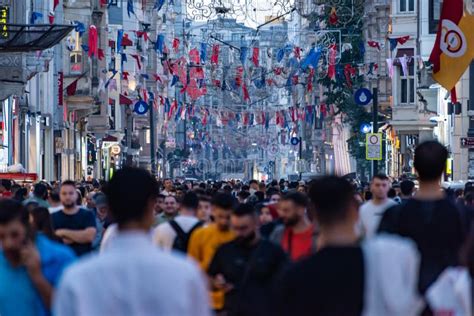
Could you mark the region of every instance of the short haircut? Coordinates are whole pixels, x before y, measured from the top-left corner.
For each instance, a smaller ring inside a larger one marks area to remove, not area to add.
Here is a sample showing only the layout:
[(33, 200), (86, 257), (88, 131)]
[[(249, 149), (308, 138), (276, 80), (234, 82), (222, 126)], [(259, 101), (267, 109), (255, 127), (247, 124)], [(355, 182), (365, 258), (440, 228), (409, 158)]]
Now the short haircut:
[(256, 211), (253, 205), (246, 203), (244, 203), (237, 206), (236, 206), (232, 213), (233, 215), (238, 217), (247, 216), (254, 216), (256, 215)]
[(42, 183), (37, 183), (34, 187), (34, 188), (33, 192), (34, 196), (44, 199), (46, 199), (48, 194), (48, 190), (46, 185)]
[(195, 210), (198, 208), (199, 204), (199, 200), (198, 195), (191, 191), (185, 194), (182, 199), (181, 204), (182, 207), (190, 209)]
[(50, 199), (54, 202), (60, 202), (60, 195), (58, 191), (58, 190), (55, 189), (55, 190), (50, 191), (49, 195)]
[(421, 144), (415, 149), (414, 166), (416, 170), (421, 181), (434, 181), (439, 179), (443, 173), (445, 169), (448, 156), (448, 151), (443, 145), (436, 141), (428, 141)]
[(295, 205), (303, 207), (308, 207), (308, 200), (307, 196), (299, 192), (292, 192), (282, 196), (281, 200), (284, 201), (290, 201), (294, 203)]
[(396, 190), (394, 188), (390, 188), (388, 192), (387, 197), (392, 199), (397, 197)]
[(159, 187), (155, 178), (147, 171), (143, 169), (126, 167), (126, 168), (118, 170), (112, 178), (107, 187), (105, 192), (109, 203), (110, 212), (119, 225), (136, 220), (142, 220), (147, 212), (148, 203), (157, 196)]
[(323, 225), (328, 224), (329, 225), (342, 220), (346, 218), (350, 205), (355, 202), (355, 197), (354, 199), (355, 192), (351, 184), (346, 180), (342, 178), (334, 176), (326, 176), (312, 181), (309, 190), (309, 196), (314, 206), (319, 223)]
[(242, 191), (238, 193), (237, 192), (237, 197), (241, 198), (242, 199), (247, 199), (250, 195), (251, 194), (247, 191)]
[(222, 209), (228, 210), (232, 210), (234, 207), (236, 203), (235, 199), (231, 194), (223, 193), (218, 193), (213, 197), (211, 202), (213, 206), (218, 207)]
[(26, 208), (19, 202), (15, 200), (11, 199), (0, 199), (0, 225), (5, 225), (17, 220), (21, 222), (25, 227), (29, 227), (29, 214)]
[(2, 179), (1, 182), (2, 186), (8, 191), (10, 191), (12, 187), (12, 181), (7, 179)]
[(177, 202), (178, 202), (178, 198), (174, 195), (168, 195), (164, 197), (164, 201), (165, 200), (168, 198), (172, 198)]
[(415, 183), (413, 181), (409, 180), (405, 180), (400, 183), (400, 189), (402, 194), (406, 196), (412, 195), (413, 191), (415, 187)]
[(249, 187), (250, 185), (256, 183), (254, 184), (258, 184), (258, 181), (254, 179), (249, 181)]
[(157, 198), (159, 198), (164, 199), (165, 197), (165, 195), (164, 195), (160, 193), (161, 194), (157, 194)]
[(201, 195), (198, 195), (200, 203), (201, 201), (204, 202), (209, 202), (209, 203), (211, 202), (211, 198), (207, 195), (203, 194), (199, 194)]
[(268, 189), (266, 193), (268, 197), (271, 197), (273, 195), (280, 195), (280, 192), (276, 189), (271, 187), (271, 188)]
[(374, 175), (372, 179), (374, 179), (372, 180), (376, 179), (384, 181), (389, 181), (389, 179), (387, 175), (383, 174), (377, 174), (375, 175)]
[(70, 180), (65, 180), (67, 181), (63, 181), (61, 184), (61, 189), (64, 186), (74, 186), (72, 187), (76, 188), (76, 183), (74, 181)]
[(472, 203), (474, 199), (474, 193), (468, 193), (464, 198), (465, 202), (466, 202), (470, 204), (472, 204)]

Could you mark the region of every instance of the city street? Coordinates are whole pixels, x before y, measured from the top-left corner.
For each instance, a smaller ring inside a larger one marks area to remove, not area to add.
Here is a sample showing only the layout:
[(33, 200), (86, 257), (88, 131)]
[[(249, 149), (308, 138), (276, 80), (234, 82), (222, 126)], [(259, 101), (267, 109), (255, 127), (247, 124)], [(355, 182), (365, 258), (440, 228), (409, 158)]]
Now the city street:
[(103, 315), (224, 316), (381, 316), (472, 316), (474, 263), (474, 131), (474, 0), (89, 0), (0, 0), (0, 315), (99, 316)]

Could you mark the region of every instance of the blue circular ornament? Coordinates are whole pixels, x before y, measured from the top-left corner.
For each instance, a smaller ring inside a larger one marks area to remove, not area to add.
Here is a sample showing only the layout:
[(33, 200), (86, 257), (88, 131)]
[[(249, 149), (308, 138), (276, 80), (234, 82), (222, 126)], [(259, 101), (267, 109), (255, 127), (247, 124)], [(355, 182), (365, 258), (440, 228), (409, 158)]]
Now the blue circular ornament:
[(363, 106), (367, 105), (371, 102), (373, 97), (371, 91), (365, 88), (362, 88), (357, 90), (354, 96), (356, 104)]
[(295, 146), (298, 145), (300, 141), (298, 137), (292, 137), (290, 141), (291, 144)]
[(134, 106), (134, 112), (135, 112), (140, 115), (143, 115), (147, 113), (149, 108), (149, 105), (145, 102), (141, 100), (137, 102), (136, 102)]

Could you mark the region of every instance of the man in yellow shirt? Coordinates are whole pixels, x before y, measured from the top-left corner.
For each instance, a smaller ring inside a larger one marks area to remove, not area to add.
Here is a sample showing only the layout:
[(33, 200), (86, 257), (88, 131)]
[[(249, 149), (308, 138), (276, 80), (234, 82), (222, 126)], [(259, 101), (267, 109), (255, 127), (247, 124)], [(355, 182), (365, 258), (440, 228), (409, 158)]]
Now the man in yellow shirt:
[[(234, 207), (236, 203), (235, 199), (231, 194), (220, 193), (215, 195), (212, 201), (212, 213), (214, 221), (209, 225), (195, 231), (190, 238), (188, 249), (188, 254), (196, 260), (205, 273), (206, 273), (216, 251), (221, 245), (234, 239), (234, 233), (230, 228), (230, 218)], [(212, 307), (217, 311), (221, 310), (224, 306), (224, 293), (221, 291), (211, 291)]]

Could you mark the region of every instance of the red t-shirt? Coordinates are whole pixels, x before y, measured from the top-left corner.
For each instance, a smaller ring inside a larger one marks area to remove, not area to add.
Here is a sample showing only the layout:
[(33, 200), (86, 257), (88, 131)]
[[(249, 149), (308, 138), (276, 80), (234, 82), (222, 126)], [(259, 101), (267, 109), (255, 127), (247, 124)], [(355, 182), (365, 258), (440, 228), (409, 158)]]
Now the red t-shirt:
[(305, 258), (312, 254), (313, 250), (313, 243), (314, 227), (312, 224), (308, 229), (300, 233), (293, 233), (292, 228), (286, 228), (283, 234), (282, 247), (289, 255), (292, 260), (295, 261)]

